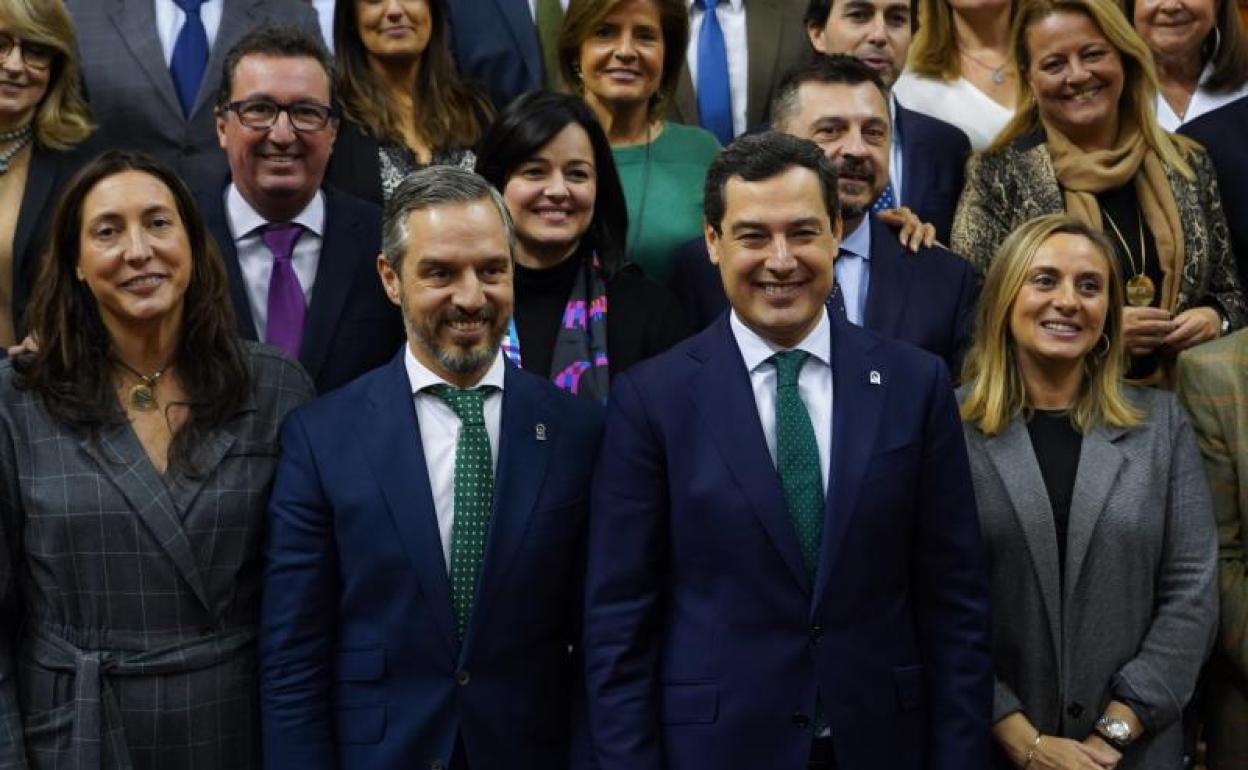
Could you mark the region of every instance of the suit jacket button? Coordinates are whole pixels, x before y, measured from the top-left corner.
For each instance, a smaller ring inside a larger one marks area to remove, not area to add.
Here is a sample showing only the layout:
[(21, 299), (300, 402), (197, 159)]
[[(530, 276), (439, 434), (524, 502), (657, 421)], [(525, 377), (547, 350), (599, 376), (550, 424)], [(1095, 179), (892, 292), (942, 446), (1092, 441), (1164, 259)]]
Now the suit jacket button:
[(454, 677), (457, 684), (461, 686), (465, 686), (469, 684), (471, 678), (469, 672), (465, 670), (461, 670), (456, 672)]
[(1084, 711), (1084, 707), (1077, 702), (1072, 702), (1067, 708), (1066, 712), (1069, 717), (1073, 719), (1078, 719)]
[(821, 626), (816, 625), (810, 628), (809, 635), (810, 643), (817, 646), (820, 642), (823, 634), (823, 630)]
[(794, 725), (800, 728), (805, 728), (809, 727), (810, 721), (809, 716), (799, 712), (793, 714), (792, 721)]

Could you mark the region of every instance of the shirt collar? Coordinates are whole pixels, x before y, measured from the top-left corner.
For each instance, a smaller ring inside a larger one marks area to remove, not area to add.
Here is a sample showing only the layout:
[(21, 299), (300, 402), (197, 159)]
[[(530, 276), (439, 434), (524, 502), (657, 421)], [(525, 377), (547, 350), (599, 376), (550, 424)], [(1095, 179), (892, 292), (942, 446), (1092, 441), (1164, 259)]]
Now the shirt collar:
[(861, 218), (861, 220), (855, 229), (844, 236), (839, 248), (865, 260), (870, 260), (870, 213)]
[[(411, 343), (404, 343), (404, 361), (411, 391), (413, 395), (429, 387), (440, 384), (453, 385), (431, 370), (418, 360), (412, 352)], [(500, 348), (489, 368), (476, 386), (491, 386), (501, 391), (504, 387), (505, 371), (505, 366), (502, 353)]]
[(887, 100), (889, 112), (891, 133), (894, 145), (900, 140), (900, 130), (897, 121), (897, 113), (898, 103), (895, 95), (890, 93)]
[[(255, 210), (243, 196), (235, 184), (231, 183), (227, 188), (226, 199), (226, 213), (232, 235), (236, 241), (254, 234), (255, 231), (272, 223)], [(290, 221), (301, 226), (323, 239), (325, 216), (324, 194), (319, 189), (306, 207)]]
[[(745, 3), (745, 0), (717, 0), (721, 4), (727, 4), (735, 11), (740, 11)], [(701, 6), (703, 0), (689, 0), (688, 5), (691, 11), (695, 9), (702, 10)]]
[[(730, 314), (730, 326), (748, 371), (753, 372), (773, 355), (786, 349), (763, 338), (747, 326), (733, 309)], [(826, 365), (830, 367), (830, 350), (831, 340), (830, 323), (826, 312), (821, 312), (818, 323), (804, 339), (790, 349), (802, 350)]]

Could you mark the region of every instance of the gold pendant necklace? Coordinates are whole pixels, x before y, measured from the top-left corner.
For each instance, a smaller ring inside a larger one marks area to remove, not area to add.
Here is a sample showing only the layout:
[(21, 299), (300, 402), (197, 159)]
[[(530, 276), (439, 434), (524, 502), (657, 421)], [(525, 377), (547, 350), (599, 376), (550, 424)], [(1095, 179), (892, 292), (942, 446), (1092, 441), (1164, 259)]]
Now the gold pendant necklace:
[(1134, 257), (1121, 231), (1106, 209), (1102, 209), (1103, 216), (1110, 225), (1129, 260), (1132, 276), (1126, 283), (1126, 297), (1128, 304), (1134, 307), (1145, 307), (1151, 305), (1156, 295), (1155, 285), (1151, 278), (1145, 274), (1146, 260), (1145, 242), (1143, 231), (1143, 215), (1141, 210), (1138, 217), (1140, 252), (1140, 265), (1137, 271)]
[(149, 375), (144, 375), (121, 360), (113, 359), (121, 366), (135, 376), (141, 381), (132, 386), (128, 392), (128, 399), (130, 406), (139, 411), (153, 411), (158, 405), (154, 390), (157, 382), (169, 368), (169, 364)]

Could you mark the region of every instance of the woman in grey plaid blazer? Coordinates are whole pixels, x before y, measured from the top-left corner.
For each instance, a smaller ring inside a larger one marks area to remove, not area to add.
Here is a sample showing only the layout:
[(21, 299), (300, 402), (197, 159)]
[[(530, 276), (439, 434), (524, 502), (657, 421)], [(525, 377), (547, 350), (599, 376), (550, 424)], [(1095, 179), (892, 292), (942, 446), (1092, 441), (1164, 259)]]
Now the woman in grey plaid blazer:
[(153, 770), (247, 768), (259, 766), (254, 641), (259, 585), (259, 542), (276, 458), (278, 425), (286, 413), (313, 396), (312, 384), (298, 365), (272, 349), (236, 341), (224, 271), (186, 188), (169, 170), (143, 155), (112, 152), (93, 161), (69, 184), (55, 216), (50, 247), (32, 298), (30, 319), (40, 349), (0, 365), (0, 768)]

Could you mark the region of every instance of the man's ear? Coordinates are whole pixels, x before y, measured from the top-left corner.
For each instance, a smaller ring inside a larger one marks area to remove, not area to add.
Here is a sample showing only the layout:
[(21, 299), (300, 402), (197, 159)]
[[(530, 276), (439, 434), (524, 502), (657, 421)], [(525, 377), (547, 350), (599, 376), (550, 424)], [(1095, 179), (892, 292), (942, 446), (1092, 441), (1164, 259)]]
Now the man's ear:
[(712, 264), (719, 265), (721, 257), (719, 251), (722, 245), (722, 236), (708, 223), (704, 223), (704, 237), (709, 259)]
[(809, 42), (815, 52), (826, 54), (825, 45), (823, 38), (824, 27), (817, 24), (813, 21), (807, 21), (805, 27)]
[(385, 292), (390, 301), (397, 306), (402, 307), (401, 298), (401, 278), (384, 254), (379, 254), (376, 261), (376, 267)]

